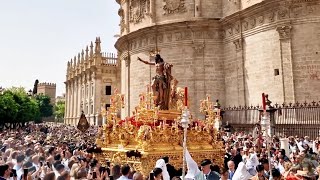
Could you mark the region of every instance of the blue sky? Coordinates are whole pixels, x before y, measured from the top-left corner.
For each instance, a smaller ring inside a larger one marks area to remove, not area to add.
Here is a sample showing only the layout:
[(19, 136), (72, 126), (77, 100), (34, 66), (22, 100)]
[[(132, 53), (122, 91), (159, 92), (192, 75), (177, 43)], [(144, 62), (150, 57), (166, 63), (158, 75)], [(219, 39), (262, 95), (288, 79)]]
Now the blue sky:
[(0, 86), (4, 87), (21, 86), (27, 89), (31, 89), (36, 78), (41, 82), (53, 82), (57, 84), (57, 96), (65, 92), (65, 88), (64, 84), (66, 71), (67, 62), (90, 43), (90, 41), (94, 41), (96, 36), (100, 36), (102, 43), (102, 50), (105, 52), (116, 52), (114, 45), (116, 39), (114, 35), (119, 34), (119, 18), (117, 13), (119, 6), (114, 0), (13, 0), (9, 0), (0, 2)]

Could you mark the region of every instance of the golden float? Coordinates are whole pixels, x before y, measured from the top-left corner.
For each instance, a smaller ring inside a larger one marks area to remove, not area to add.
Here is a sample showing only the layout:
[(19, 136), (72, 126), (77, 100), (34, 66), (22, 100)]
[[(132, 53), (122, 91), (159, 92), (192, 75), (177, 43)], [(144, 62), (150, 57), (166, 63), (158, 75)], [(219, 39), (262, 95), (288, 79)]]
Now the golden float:
[[(98, 159), (102, 160), (106, 159), (115, 164), (128, 164), (134, 169), (141, 172), (146, 176), (153, 169), (157, 160), (164, 156), (168, 156), (171, 164), (177, 168), (182, 168), (183, 160), (183, 129), (180, 124), (182, 111), (185, 108), (184, 103), (184, 92), (182, 88), (175, 87), (170, 89), (173, 91), (174, 96), (170, 96), (170, 106), (169, 110), (160, 110), (154, 104), (154, 100), (153, 93), (149, 91), (140, 95), (140, 103), (135, 109), (134, 115), (123, 120), (117, 118), (117, 115), (124, 106), (124, 95), (116, 93), (111, 97), (111, 105), (108, 111), (103, 111), (102, 114), (106, 118), (106, 122), (98, 132), (97, 145), (101, 147), (102, 153), (95, 155)], [(209, 159), (214, 160), (214, 163), (222, 166), (224, 161), (224, 151), (222, 142), (217, 137), (218, 132), (214, 126), (215, 120), (220, 120), (220, 116), (219, 112), (215, 111), (213, 104), (208, 97), (201, 102), (200, 111), (206, 114), (206, 120), (191, 121), (187, 133), (187, 147), (194, 160), (199, 163), (204, 159)]]

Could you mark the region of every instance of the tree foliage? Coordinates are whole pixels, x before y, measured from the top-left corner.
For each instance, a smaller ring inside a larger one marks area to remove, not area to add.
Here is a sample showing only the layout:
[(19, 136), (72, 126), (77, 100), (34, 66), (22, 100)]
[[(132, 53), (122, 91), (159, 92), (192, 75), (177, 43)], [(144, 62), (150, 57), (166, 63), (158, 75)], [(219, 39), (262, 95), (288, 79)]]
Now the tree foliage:
[(40, 114), (41, 117), (49, 117), (53, 115), (53, 107), (50, 103), (50, 97), (46, 95), (40, 94), (38, 95), (36, 95), (36, 100), (39, 106)]
[(50, 97), (43, 95), (38, 95), (34, 97), (29, 97), (24, 88), (16, 87), (12, 87), (14, 88), (7, 89), (0, 94), (0, 128), (10, 123), (10, 127), (15, 127), (20, 124), (24, 125), (26, 123), (32, 121), (37, 122), (41, 122), (41, 118), (51, 116), (53, 113), (53, 107), (50, 103)]
[(64, 118), (65, 110), (65, 102), (63, 101), (58, 101), (55, 106), (54, 109), (54, 113), (55, 117), (59, 120), (63, 118)]

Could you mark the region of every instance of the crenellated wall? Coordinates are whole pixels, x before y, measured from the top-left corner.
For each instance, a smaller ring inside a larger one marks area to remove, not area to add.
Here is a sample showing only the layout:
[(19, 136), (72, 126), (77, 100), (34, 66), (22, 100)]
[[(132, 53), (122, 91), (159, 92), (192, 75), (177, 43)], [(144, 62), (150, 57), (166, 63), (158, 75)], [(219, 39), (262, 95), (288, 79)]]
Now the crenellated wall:
[(46, 95), (50, 97), (50, 102), (53, 106), (55, 104), (56, 100), (56, 84), (54, 83), (46, 82), (42, 82), (38, 84), (37, 89), (37, 94), (41, 94)]

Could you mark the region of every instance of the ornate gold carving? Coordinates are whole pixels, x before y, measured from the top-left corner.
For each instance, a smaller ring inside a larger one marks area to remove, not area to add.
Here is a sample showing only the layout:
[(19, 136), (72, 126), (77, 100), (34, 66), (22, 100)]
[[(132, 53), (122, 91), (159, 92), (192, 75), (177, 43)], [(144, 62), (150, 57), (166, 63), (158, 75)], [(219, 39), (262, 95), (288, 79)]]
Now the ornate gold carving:
[(164, 2), (163, 10), (165, 11), (164, 13), (165, 15), (169, 14), (180, 13), (186, 12), (187, 10), (185, 6), (185, 0), (163, 0)]
[[(172, 83), (171, 90), (171, 98), (170, 102), (175, 104), (170, 107), (174, 109), (159, 112), (159, 108), (154, 106), (153, 99), (153, 94), (150, 90), (150, 86), (147, 86), (147, 92), (140, 94), (140, 102), (135, 111), (135, 116), (120, 120), (117, 114), (124, 105), (124, 96), (115, 92), (111, 99), (111, 106), (108, 111), (103, 113), (106, 117), (107, 121), (99, 131), (96, 143), (102, 148), (103, 154), (95, 154), (95, 157), (103, 162), (107, 157), (112, 163), (123, 164), (129, 164), (133, 169), (141, 172), (146, 176), (153, 169), (157, 160), (164, 156), (168, 156), (171, 164), (177, 168), (181, 167), (183, 158), (182, 155), (182, 150), (183, 129), (180, 124), (181, 110), (183, 106), (184, 93), (183, 89), (177, 87), (177, 80)], [(224, 151), (222, 142), (218, 140), (217, 130), (213, 127), (215, 120), (220, 119), (220, 114), (213, 110), (211, 103), (207, 100), (201, 101), (201, 111), (207, 114), (206, 120), (200, 120), (192, 122), (188, 131), (187, 137), (187, 147), (194, 160), (199, 163), (204, 159), (214, 159), (217, 164), (223, 166)]]
[(291, 31), (292, 27), (290, 26), (280, 26), (279, 28), (278, 26), (276, 30), (278, 31), (280, 39), (287, 39), (291, 38)]
[(146, 13), (147, 0), (130, 0), (130, 7), (129, 5), (130, 11), (130, 22), (137, 23), (141, 22), (144, 17), (145, 17)]

